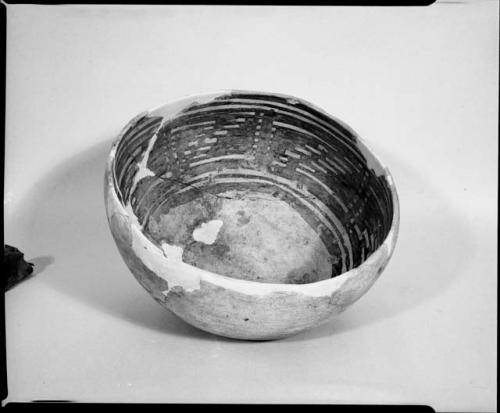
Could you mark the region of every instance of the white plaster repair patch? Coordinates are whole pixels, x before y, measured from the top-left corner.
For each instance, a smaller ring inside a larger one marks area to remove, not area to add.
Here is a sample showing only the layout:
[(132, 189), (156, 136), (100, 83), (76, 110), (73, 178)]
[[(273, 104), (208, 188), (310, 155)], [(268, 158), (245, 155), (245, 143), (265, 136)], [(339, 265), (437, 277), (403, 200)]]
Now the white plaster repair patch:
[(221, 228), (223, 224), (222, 220), (216, 219), (218, 220), (212, 220), (202, 224), (193, 231), (193, 239), (200, 242), (210, 245), (214, 243)]
[(183, 248), (179, 246), (171, 245), (168, 244), (164, 242), (160, 245), (167, 258), (168, 259), (174, 261), (182, 262)]

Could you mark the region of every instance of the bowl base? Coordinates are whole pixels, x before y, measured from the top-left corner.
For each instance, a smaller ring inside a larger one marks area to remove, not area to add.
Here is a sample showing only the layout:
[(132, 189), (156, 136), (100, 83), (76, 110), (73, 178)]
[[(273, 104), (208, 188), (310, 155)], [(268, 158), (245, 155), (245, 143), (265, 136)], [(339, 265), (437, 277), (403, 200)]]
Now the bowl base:
[(219, 274), (234, 278), (267, 283), (303, 284), (322, 280), (332, 277), (332, 258), (319, 235), (288, 203), (267, 193), (232, 190), (215, 194), (205, 193), (191, 201), (166, 210), (159, 209), (149, 220), (148, 230), (157, 243), (165, 242), (183, 247), (183, 261), (194, 266)]

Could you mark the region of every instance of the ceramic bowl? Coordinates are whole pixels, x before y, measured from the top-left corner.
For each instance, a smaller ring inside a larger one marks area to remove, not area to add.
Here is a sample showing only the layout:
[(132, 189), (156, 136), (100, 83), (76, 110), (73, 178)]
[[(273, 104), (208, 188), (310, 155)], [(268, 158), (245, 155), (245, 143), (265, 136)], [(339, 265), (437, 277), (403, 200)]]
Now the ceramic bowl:
[(267, 340), (288, 336), (321, 324), (348, 307), (369, 289), (386, 266), (394, 250), (399, 226), (399, 207), (395, 186), (388, 170), (347, 125), (304, 100), (280, 94), (242, 91), (224, 91), (189, 97), (140, 114), (128, 123), (113, 144), (105, 172), (105, 199), (109, 226), (122, 257), (134, 276), (156, 301), (195, 327), (219, 335), (238, 339)]

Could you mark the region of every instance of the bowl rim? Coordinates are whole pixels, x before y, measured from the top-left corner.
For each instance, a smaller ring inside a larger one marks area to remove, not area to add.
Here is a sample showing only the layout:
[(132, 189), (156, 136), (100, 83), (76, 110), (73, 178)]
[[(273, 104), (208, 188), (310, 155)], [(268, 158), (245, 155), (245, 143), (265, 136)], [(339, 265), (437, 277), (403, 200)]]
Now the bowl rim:
[[(303, 284), (277, 283), (269, 283), (235, 278), (206, 270), (200, 269), (206, 279), (217, 284), (221, 283), (231, 285), (239, 290), (253, 289), (269, 291), (280, 291), (285, 290), (295, 292), (301, 292), (305, 289), (312, 289), (319, 290), (323, 287), (330, 289), (341, 284), (348, 279), (354, 277), (373, 266), (382, 254), (384, 263), (382, 267), (383, 270), (393, 254), (399, 233), (400, 215), (399, 198), (393, 176), (389, 169), (380, 159), (378, 155), (351, 126), (319, 107), (305, 99), (280, 92), (265, 91), (242, 89), (217, 89), (200, 93), (184, 95), (166, 102), (136, 115), (123, 127), (113, 142), (107, 158), (105, 175), (110, 177), (111, 184), (107, 183), (105, 190), (112, 193), (116, 201), (122, 208), (126, 208), (117, 196), (116, 178), (114, 165), (116, 149), (129, 129), (135, 125), (138, 120), (145, 116), (162, 116), (163, 118), (157, 129), (158, 131), (165, 122), (173, 118), (183, 109), (194, 103), (207, 103), (218, 97), (240, 93), (283, 98), (294, 103), (300, 103), (320, 113), (336, 122), (350, 133), (356, 140), (356, 144), (361, 147), (373, 157), (385, 178), (391, 194), (393, 209), (391, 226), (382, 243), (363, 261), (357, 266), (334, 277)], [(147, 238), (136, 222), (130, 222), (131, 226), (136, 228), (143, 238)]]

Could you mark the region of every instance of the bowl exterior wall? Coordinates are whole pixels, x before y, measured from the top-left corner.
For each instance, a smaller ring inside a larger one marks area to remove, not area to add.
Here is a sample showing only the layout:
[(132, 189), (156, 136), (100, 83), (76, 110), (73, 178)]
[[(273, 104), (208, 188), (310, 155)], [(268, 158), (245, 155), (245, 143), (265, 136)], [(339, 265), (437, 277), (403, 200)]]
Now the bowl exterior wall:
[(162, 271), (160, 275), (139, 257), (132, 245), (141, 244), (131, 221), (118, 200), (112, 185), (111, 173), (108, 167), (105, 179), (105, 188), (106, 210), (110, 229), (121, 256), (136, 279), (157, 302), (191, 325), (214, 334), (232, 338), (250, 340), (269, 340), (289, 336), (322, 324), (357, 300), (371, 287), (387, 264), (391, 256), (392, 249), (383, 244), (371, 257), (369, 263), (333, 279), (320, 282), (325, 287), (323, 293), (308, 293), (303, 285), (289, 285), (267, 284), (269, 291), (255, 293), (253, 289), (244, 287), (256, 284), (249, 281), (235, 280), (238, 288), (211, 282), (211, 277), (199, 279), (199, 288), (193, 289), (175, 285), (178, 275), (171, 269), (171, 279), (168, 272)]

